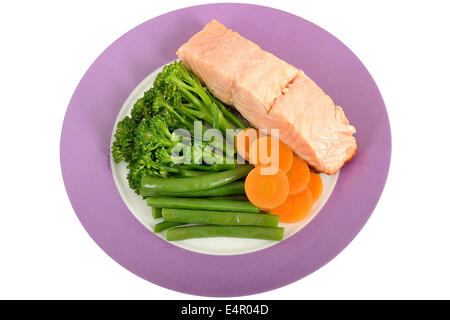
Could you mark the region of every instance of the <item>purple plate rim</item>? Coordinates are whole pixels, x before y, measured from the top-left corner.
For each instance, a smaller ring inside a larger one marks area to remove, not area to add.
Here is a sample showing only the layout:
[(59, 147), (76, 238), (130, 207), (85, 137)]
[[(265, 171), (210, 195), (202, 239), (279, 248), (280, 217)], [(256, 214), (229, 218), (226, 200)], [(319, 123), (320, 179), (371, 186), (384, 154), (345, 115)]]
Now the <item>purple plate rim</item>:
[[(172, 290), (195, 295), (221, 297), (243, 296), (273, 290), (303, 278), (329, 262), (349, 244), (367, 222), (380, 197), (388, 175), (391, 155), (391, 135), (388, 115), (381, 95), (373, 79), (358, 58), (339, 40), (321, 28), (299, 17), (283, 11), (263, 6), (233, 3), (222, 3), (189, 7), (170, 12), (147, 21), (128, 32), (113, 43), (95, 60), (81, 80), (72, 97), (65, 116), (61, 135), (60, 150), (61, 170), (66, 190), (73, 208), (84, 228), (95, 242), (113, 259), (125, 268), (148, 281)], [(117, 113), (132, 90), (151, 72), (175, 57), (175, 49), (213, 17), (294, 65), (304, 67), (305, 72), (338, 102), (342, 104), (351, 123), (357, 127), (358, 152), (355, 158), (342, 169), (333, 193), (318, 215), (301, 231), (277, 245), (251, 253), (229, 256), (208, 255), (189, 251), (172, 245), (157, 237), (140, 224), (128, 209), (116, 189), (109, 162), (109, 143)], [(287, 45), (281, 41), (293, 30), (301, 30)], [(303, 50), (293, 51), (296, 44)], [(364, 103), (364, 113), (358, 108)], [(272, 21), (269, 27), (262, 22)], [(166, 34), (175, 35), (168, 40)], [(266, 38), (257, 39), (263, 33)]]

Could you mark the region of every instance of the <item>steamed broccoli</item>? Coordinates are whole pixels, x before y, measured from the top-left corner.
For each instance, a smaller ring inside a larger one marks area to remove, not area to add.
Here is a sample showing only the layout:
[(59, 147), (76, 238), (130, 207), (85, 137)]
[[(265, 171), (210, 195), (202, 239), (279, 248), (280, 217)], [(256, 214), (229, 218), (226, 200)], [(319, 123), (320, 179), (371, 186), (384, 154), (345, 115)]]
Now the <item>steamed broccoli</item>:
[[(239, 118), (230, 112), (202, 86), (198, 78), (187, 70), (182, 62), (175, 62), (165, 67), (157, 76), (152, 88), (145, 92), (143, 97), (137, 100), (132, 109), (131, 114), (118, 123), (111, 152), (115, 163), (123, 161), (128, 163), (128, 179), (130, 187), (139, 194), (142, 175), (149, 175), (166, 177), (170, 175), (184, 176), (201, 174), (202, 170), (217, 171), (227, 169), (235, 165), (215, 165), (214, 163), (225, 163), (226, 158), (222, 156), (216, 156), (211, 150), (211, 146), (224, 150), (228, 147), (226, 140), (220, 141), (191, 141), (185, 150), (189, 150), (190, 155), (181, 152), (179, 156), (174, 157), (172, 153), (184, 137), (174, 134), (176, 129), (186, 129), (192, 136), (194, 132), (194, 121), (200, 121), (202, 131), (206, 130), (205, 123), (225, 133), (225, 129), (233, 129), (232, 124), (240, 128), (245, 126)], [(198, 164), (199, 157), (205, 159), (209, 165)], [(182, 164), (187, 156), (191, 164)]]
[[(132, 158), (128, 165), (129, 172), (128, 179), (130, 185), (139, 195), (142, 176), (147, 175), (166, 177), (170, 175), (188, 176), (196, 174), (188, 170), (189, 166), (185, 167), (181, 164), (185, 162), (192, 163), (197, 163), (194, 159), (201, 157), (207, 158), (209, 162), (225, 163), (225, 157), (216, 156), (210, 149), (207, 142), (196, 143), (192, 141), (188, 141), (188, 143), (182, 143), (183, 137), (171, 132), (164, 119), (159, 115), (152, 118), (148, 117), (143, 119), (137, 128)], [(201, 169), (201, 165), (198, 163), (196, 169)], [(179, 154), (173, 153), (180, 150)], [(188, 153), (184, 153), (187, 149)], [(182, 147), (179, 149), (175, 148)]]
[[(233, 129), (233, 127), (225, 117), (219, 105), (218, 101), (213, 98), (207, 90), (201, 83), (198, 78), (187, 69), (181, 61), (177, 61), (164, 68), (157, 78), (158, 83), (162, 83), (164, 87), (169, 88), (169, 93), (173, 90), (180, 93), (181, 99), (181, 105), (175, 104), (178, 109), (193, 120), (202, 120), (208, 123), (214, 128), (221, 130), (225, 134), (225, 129)], [(238, 122), (243, 123), (237, 117), (231, 114), (236, 118), (233, 122)]]

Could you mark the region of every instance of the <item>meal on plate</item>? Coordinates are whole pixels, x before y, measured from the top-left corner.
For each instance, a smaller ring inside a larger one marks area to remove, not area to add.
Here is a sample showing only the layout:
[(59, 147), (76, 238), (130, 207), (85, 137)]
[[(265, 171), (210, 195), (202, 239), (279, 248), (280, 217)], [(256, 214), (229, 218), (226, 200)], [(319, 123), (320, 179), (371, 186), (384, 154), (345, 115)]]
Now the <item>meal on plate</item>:
[(179, 60), (167, 65), (157, 76), (152, 87), (134, 105), (130, 114), (118, 123), (111, 152), (115, 163), (127, 162), (129, 186), (146, 200), (152, 211), (153, 219), (162, 219), (154, 227), (155, 234), (166, 230), (166, 238), (170, 241), (207, 237), (231, 237), (282, 240), (284, 230), (278, 223), (294, 223), (306, 218), (322, 192), (322, 181), (319, 173), (333, 175), (355, 155), (357, 146), (353, 134), (357, 131), (349, 123), (342, 108), (335, 105), (332, 99), (300, 70), (276, 57), (218, 22), (214, 19), (177, 50)]

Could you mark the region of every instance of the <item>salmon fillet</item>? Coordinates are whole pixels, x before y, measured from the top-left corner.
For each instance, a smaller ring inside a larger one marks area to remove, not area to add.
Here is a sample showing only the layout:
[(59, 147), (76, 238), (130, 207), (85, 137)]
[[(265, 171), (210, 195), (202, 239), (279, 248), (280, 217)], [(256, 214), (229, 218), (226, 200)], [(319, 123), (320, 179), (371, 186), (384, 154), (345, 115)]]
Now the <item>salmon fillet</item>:
[(318, 86), (301, 71), (262, 49), (257, 45), (217, 22), (213, 20), (178, 49), (177, 54), (180, 59), (208, 88), (216, 97), (225, 103), (233, 106), (255, 127), (261, 129), (278, 129), (278, 137), (311, 166), (317, 170), (329, 174), (334, 174), (348, 161), (354, 156), (357, 146), (353, 134), (357, 131), (350, 124), (341, 107), (335, 105), (331, 98)]

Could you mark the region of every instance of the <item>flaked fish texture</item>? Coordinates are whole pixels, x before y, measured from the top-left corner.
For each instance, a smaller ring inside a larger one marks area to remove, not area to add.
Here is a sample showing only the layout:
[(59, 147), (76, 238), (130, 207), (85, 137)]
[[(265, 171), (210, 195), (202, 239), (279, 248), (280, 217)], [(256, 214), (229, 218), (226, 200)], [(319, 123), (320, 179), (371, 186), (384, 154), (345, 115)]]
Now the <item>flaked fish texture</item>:
[(216, 20), (213, 20), (178, 49), (177, 54), (180, 59), (208, 88), (215, 96), (226, 104), (234, 106), (254, 127), (261, 129), (279, 129), (279, 138), (311, 166), (321, 172), (334, 174), (355, 155), (357, 147), (354, 135), (356, 129), (350, 125), (341, 107), (335, 105), (332, 99), (313, 81), (305, 76), (304, 72), (271, 54), (223, 25)]

